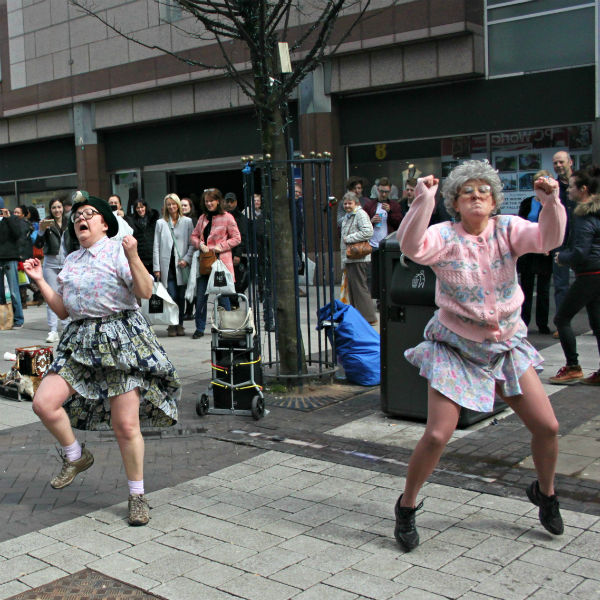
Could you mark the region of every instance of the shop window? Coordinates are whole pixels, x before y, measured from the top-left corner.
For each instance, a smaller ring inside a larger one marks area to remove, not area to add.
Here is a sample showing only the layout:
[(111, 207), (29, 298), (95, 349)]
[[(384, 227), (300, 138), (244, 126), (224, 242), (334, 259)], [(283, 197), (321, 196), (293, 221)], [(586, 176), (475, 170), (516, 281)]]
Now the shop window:
[(55, 198), (65, 199), (69, 197), (77, 187), (77, 176), (72, 174), (40, 178), (35, 178), (24, 180), (18, 180), (0, 181), (0, 196), (4, 199), (6, 207), (12, 210), (18, 205), (34, 206), (38, 211), (42, 220), (47, 214), (47, 209), (50, 201)]
[(139, 170), (133, 170), (120, 172), (113, 174), (111, 178), (112, 186), (112, 194), (120, 196), (122, 207), (126, 214), (133, 214), (133, 207), (136, 200), (141, 197), (140, 190), (140, 174)]
[(161, 22), (166, 23), (172, 23), (182, 19), (183, 17), (183, 12), (180, 5), (176, 1), (172, 0), (162, 0), (159, 3), (159, 17)]
[(544, 169), (554, 176), (552, 157), (558, 150), (567, 150), (572, 157), (574, 170), (589, 166), (592, 161), (592, 124), (581, 124), (567, 127), (545, 128), (490, 133), (491, 160), (494, 167), (498, 170), (504, 186), (505, 201), (501, 212), (508, 214), (516, 214), (522, 200), (527, 197), (533, 195), (533, 177), (537, 171)]
[(593, 64), (595, 55), (595, 8), (593, 2), (555, 0), (537, 1), (532, 2), (504, 3), (497, 9), (488, 1), (488, 25), (487, 29), (488, 75), (495, 76), (540, 71)]
[(400, 195), (408, 176), (432, 173), (442, 179), (464, 159), (487, 159), (498, 172), (504, 187), (505, 200), (502, 209), (502, 214), (517, 214), (521, 201), (527, 197), (533, 195), (533, 177), (537, 171), (544, 169), (554, 176), (552, 157), (558, 150), (567, 150), (572, 157), (574, 170), (584, 168), (592, 163), (592, 124), (586, 123), (567, 126), (493, 132), (424, 140), (405, 141), (348, 147), (349, 174), (363, 177), (367, 184), (364, 194), (368, 195), (372, 185), (381, 177), (386, 176), (398, 187)]

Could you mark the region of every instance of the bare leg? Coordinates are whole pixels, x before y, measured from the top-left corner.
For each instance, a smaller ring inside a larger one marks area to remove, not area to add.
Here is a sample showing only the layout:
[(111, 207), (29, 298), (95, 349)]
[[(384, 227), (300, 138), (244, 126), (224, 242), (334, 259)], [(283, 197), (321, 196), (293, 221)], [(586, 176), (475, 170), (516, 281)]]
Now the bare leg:
[(558, 432), (559, 426), (549, 399), (534, 368), (530, 367), (523, 375), (519, 381), (523, 392), (521, 396), (505, 397), (504, 399), (524, 423), (532, 435), (531, 444), (532, 456), (537, 472), (540, 489), (545, 496), (552, 496), (554, 492), (554, 478), (558, 453)]
[(69, 446), (75, 442), (75, 437), (67, 414), (62, 405), (75, 392), (71, 386), (59, 375), (55, 373), (50, 373), (44, 377), (34, 396), (33, 403), (33, 410), (48, 430), (63, 447)]
[(460, 412), (460, 406), (428, 385), (428, 417), (425, 432), (415, 448), (409, 462), (404, 493), (401, 502), (401, 507), (415, 507), (417, 495), (422, 486), (437, 464), (446, 445), (456, 427)]
[(110, 399), (112, 427), (118, 442), (123, 462), (128, 479), (132, 481), (141, 481), (143, 477), (144, 447), (144, 441), (140, 431), (139, 414), (139, 406), (140, 398), (138, 388)]

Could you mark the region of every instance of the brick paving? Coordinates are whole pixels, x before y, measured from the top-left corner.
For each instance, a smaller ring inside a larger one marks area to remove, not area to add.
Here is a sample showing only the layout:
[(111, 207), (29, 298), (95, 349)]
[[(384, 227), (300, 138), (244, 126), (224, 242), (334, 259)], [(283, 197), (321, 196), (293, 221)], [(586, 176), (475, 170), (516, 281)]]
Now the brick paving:
[(126, 503), (105, 507), (77, 519), (0, 543), (0, 599), (32, 589), (36, 582), (92, 569), (166, 599), (181, 600), (202, 598), (266, 600), (325, 598), (419, 599), (461, 598), (465, 600), (545, 598), (595, 598), (600, 590), (600, 517), (563, 510), (567, 525), (563, 536), (550, 536), (537, 522), (537, 508), (527, 502), (429, 482), (423, 489), (425, 507), (418, 517), (422, 545), (412, 553), (401, 553), (393, 538), (392, 508), (404, 478), (366, 469), (274, 451), (269, 451), (198, 478), (149, 494), (152, 521), (144, 528), (130, 528), (125, 521)]
[[(421, 523), (423, 545), (409, 556), (398, 552), (392, 537), (392, 510), (411, 451), (408, 447), (331, 434), (334, 429), (380, 414), (378, 390), (371, 390), (308, 413), (270, 406), (267, 418), (257, 422), (245, 417), (195, 416), (195, 399), (208, 382), (208, 365), (196, 358), (209, 350), (205, 343), (191, 360), (188, 338), (161, 339), (185, 382), (179, 425), (166, 431), (146, 431), (146, 486), (154, 505), (150, 527), (131, 529), (124, 522), (126, 482), (113, 434), (87, 432), (81, 436), (97, 457), (94, 466), (63, 491), (51, 490), (47, 481), (59, 467), (52, 439), (38, 422), (11, 427), (9, 418), (0, 436), (0, 600), (88, 567), (165, 598), (323, 598), (462, 598), (466, 600), (489, 598), (595, 598), (600, 596), (600, 476), (558, 475), (557, 484), (568, 527), (564, 537), (552, 538), (537, 525), (534, 508), (527, 503), (523, 490), (534, 475), (527, 465), (529, 436), (515, 414), (453, 440), (423, 493), (426, 503)], [(573, 386), (551, 396), (564, 437), (593, 443), (600, 412), (597, 388)], [(0, 334), (0, 351), (40, 341), (45, 332), (41, 310), (38, 321), (32, 318), (23, 330)], [(547, 336), (531, 337), (538, 349), (556, 343)], [(154, 561), (171, 556), (177, 559), (160, 570)], [(576, 455), (580, 445), (568, 449)]]

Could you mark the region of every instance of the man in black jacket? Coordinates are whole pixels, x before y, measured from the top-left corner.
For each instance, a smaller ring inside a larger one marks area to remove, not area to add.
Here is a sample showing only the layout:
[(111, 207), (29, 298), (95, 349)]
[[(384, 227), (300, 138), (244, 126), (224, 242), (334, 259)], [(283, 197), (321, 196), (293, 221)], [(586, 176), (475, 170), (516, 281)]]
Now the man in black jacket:
[[(9, 211), (4, 207), (4, 201), (0, 196), (0, 278), (6, 276), (8, 282), (13, 308), (13, 327), (18, 328), (22, 327), (24, 322), (24, 317), (19, 287), (17, 271), (17, 263), (21, 258), (19, 255), (19, 249), (23, 244), (22, 236), (26, 234), (18, 217), (11, 216)], [(4, 296), (0, 301), (4, 303)]]

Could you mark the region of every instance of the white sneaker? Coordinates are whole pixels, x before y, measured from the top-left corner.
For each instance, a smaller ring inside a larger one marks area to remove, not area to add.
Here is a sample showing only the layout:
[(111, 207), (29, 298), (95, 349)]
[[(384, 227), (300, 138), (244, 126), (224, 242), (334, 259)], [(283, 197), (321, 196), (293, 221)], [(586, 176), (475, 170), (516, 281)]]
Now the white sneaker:
[(59, 341), (59, 336), (57, 331), (50, 331), (46, 339), (47, 344), (48, 343), (54, 343)]

